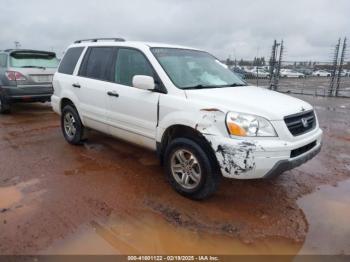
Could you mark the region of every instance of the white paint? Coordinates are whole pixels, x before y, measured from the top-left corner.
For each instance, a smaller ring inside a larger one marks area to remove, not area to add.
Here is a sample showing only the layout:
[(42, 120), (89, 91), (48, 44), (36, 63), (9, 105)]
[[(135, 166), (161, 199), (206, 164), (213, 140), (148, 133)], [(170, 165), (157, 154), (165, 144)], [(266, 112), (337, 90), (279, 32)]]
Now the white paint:
[[(295, 137), (291, 135), (283, 120), (284, 116), (312, 109), (311, 105), (299, 99), (261, 88), (251, 86), (190, 90), (185, 91), (175, 87), (171, 80), (150, 51), (150, 47), (166, 47), (183, 48), (178, 46), (137, 42), (86, 42), (69, 46), (124, 46), (138, 49), (146, 56), (162, 81), (168, 92), (164, 94), (103, 81), (85, 78), (77, 76), (78, 69), (82, 61), (81, 57), (72, 76), (56, 73), (53, 82), (55, 91), (52, 97), (52, 107), (55, 112), (60, 113), (60, 104), (63, 98), (67, 98), (73, 101), (85, 126), (110, 134), (114, 136), (155, 150), (156, 142), (160, 142), (165, 131), (173, 125), (184, 125), (197, 130), (210, 142), (220, 164), (222, 173), (226, 177), (242, 179), (261, 178), (280, 160), (288, 160), (290, 156), (290, 151), (316, 140), (319, 147), (321, 140), (322, 132), (317, 123), (315, 129), (305, 134)], [(270, 121), (279, 137), (256, 137), (252, 138), (232, 137), (227, 132), (225, 121), (226, 113), (232, 111), (261, 116)], [(219, 146), (228, 148), (226, 155), (216, 152)], [(107, 96), (107, 92), (115, 92), (119, 94), (118, 98)], [(81, 89), (72, 88), (72, 83), (80, 83)], [(227, 161), (234, 162), (235, 167), (227, 168)], [(159, 120), (157, 124), (157, 107), (159, 103)]]

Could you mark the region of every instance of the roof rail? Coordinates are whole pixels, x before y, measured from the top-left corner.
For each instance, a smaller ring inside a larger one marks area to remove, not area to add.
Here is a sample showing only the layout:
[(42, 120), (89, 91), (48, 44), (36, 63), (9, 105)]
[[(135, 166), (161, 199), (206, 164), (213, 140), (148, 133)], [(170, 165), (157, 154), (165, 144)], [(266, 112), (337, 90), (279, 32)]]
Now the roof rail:
[(92, 39), (85, 39), (77, 40), (73, 43), (89, 42), (97, 42), (103, 40), (101, 41), (106, 40), (112, 40), (118, 42), (122, 42), (126, 41), (125, 39), (121, 38), (94, 38)]

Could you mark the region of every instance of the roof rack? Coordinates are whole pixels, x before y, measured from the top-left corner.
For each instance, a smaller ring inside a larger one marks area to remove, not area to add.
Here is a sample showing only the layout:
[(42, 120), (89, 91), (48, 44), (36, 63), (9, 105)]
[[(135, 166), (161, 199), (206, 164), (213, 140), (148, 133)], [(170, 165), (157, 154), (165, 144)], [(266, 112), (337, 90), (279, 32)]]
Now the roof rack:
[(94, 38), (92, 39), (85, 39), (77, 40), (73, 43), (89, 42), (97, 42), (103, 40), (101, 41), (106, 40), (112, 40), (118, 42), (122, 42), (126, 41), (125, 39), (121, 38)]

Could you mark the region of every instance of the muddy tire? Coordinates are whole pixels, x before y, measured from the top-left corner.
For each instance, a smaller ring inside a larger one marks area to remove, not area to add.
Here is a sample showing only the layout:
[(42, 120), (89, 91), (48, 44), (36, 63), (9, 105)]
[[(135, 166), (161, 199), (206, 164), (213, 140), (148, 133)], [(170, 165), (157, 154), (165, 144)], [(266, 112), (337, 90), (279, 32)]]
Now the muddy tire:
[(64, 136), (67, 142), (74, 145), (78, 145), (82, 144), (85, 130), (78, 113), (76, 109), (71, 105), (67, 105), (63, 108), (61, 116), (61, 128)]
[(217, 191), (221, 177), (219, 173), (216, 171), (215, 164), (211, 161), (208, 153), (198, 143), (186, 138), (176, 138), (167, 146), (164, 158), (164, 164), (167, 179), (173, 188), (179, 193), (188, 198), (196, 200), (206, 199), (207, 198)]
[(10, 104), (6, 102), (4, 98), (1, 95), (0, 97), (0, 114), (6, 114), (10, 112)]

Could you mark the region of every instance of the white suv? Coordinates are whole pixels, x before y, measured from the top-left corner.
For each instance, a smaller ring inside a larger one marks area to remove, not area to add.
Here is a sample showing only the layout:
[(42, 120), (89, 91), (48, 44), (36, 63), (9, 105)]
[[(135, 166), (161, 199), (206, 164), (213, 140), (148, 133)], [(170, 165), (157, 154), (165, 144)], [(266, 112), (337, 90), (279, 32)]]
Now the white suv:
[(68, 48), (53, 81), (54, 94), (51, 98), (53, 110), (61, 115), (62, 130), (65, 138), (70, 144), (80, 144), (84, 138), (86, 129), (97, 130), (156, 151), (165, 169), (166, 175), (171, 185), (180, 193), (193, 199), (202, 199), (207, 197), (217, 189), (221, 176), (238, 179), (251, 179), (272, 177), (300, 165), (313, 157), (320, 151), (322, 131), (319, 127), (316, 115), (311, 105), (301, 100), (262, 88), (249, 86), (212, 55), (206, 52), (191, 48), (172, 45), (126, 41), (122, 39), (91, 39), (77, 41)]

